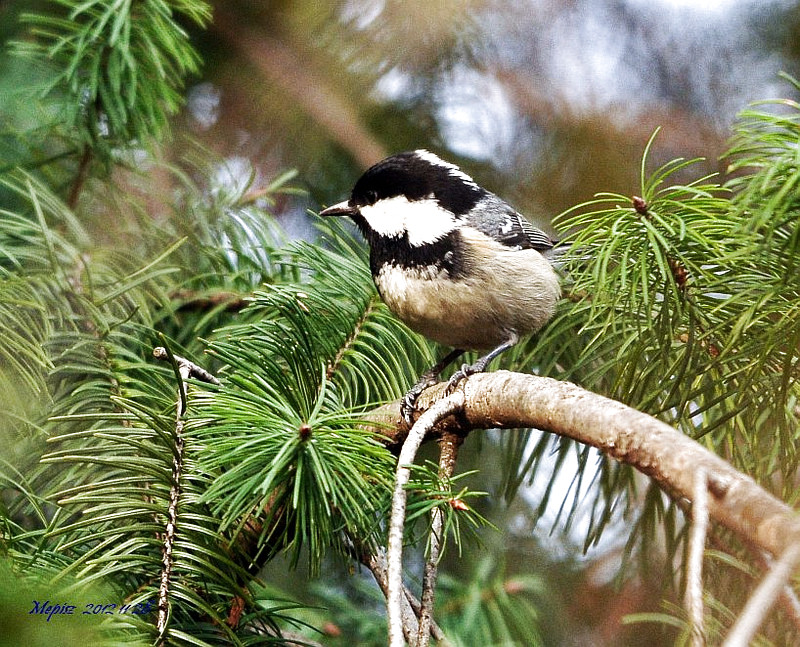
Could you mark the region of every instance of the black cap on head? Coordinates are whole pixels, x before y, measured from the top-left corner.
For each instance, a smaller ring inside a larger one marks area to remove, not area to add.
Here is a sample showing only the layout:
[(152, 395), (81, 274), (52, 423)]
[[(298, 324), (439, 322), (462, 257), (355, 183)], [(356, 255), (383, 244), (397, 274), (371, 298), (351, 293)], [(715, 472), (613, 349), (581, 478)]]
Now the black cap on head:
[(395, 154), (379, 162), (366, 171), (355, 184), (349, 202), (355, 208), (372, 204), (381, 199), (403, 196), (411, 201), (433, 197), (444, 207), (456, 214), (463, 214), (473, 207), (485, 193), (473, 180), (454, 165), (447, 163), (428, 151), (418, 150)]

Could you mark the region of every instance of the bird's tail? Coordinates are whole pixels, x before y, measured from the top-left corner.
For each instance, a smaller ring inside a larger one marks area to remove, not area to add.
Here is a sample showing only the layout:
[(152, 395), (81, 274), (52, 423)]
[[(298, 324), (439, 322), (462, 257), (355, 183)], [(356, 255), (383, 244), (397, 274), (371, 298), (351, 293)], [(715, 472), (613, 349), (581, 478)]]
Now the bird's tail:
[(559, 270), (563, 269), (563, 256), (572, 249), (572, 243), (565, 241), (554, 241), (554, 246), (551, 248), (540, 253), (556, 268)]

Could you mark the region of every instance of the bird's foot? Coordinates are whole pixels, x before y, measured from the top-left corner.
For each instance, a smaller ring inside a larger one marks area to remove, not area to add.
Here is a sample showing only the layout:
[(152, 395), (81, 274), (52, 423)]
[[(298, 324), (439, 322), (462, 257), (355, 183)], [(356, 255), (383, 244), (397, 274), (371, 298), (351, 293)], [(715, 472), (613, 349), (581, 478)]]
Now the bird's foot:
[[(421, 393), (427, 388), (437, 383), (436, 375), (429, 372), (424, 375), (403, 397), (400, 404), (400, 413), (403, 420), (409, 427), (413, 425), (414, 421), (414, 414), (416, 410), (416, 402)], [(454, 392), (458, 385), (465, 379), (471, 375), (482, 372), (485, 368), (485, 362), (478, 361), (473, 365), (463, 364), (449, 379), (442, 395), (446, 397)]]
[(422, 375), (417, 382), (403, 397), (400, 404), (400, 412), (402, 420), (410, 427), (414, 424), (414, 414), (416, 410), (416, 402), (419, 396), (426, 388), (435, 384), (440, 373), (464, 352), (462, 349), (453, 349), (441, 360)]
[(469, 376), (483, 371), (483, 367), (476, 365), (477, 363), (472, 365), (464, 364), (457, 370), (451, 376), (444, 391), (445, 396), (452, 394), (461, 382), (469, 377)]
[(435, 377), (426, 374), (402, 397), (400, 405), (400, 414), (402, 419), (409, 428), (414, 424), (414, 414), (416, 410), (416, 402), (421, 393), (428, 387), (432, 385), (436, 382)]

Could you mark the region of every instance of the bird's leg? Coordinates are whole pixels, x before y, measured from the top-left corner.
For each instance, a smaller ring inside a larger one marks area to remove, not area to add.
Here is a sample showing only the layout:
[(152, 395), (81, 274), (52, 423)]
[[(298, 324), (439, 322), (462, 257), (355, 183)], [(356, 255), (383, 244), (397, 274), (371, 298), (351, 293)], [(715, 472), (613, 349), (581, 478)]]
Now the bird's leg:
[(517, 333), (512, 331), (506, 341), (502, 343), (485, 355), (479, 358), (476, 362), (471, 365), (465, 364), (452, 375), (445, 390), (445, 394), (449, 394), (453, 392), (458, 384), (472, 374), (483, 372), (491, 361), (496, 357), (518, 343), (519, 337)]
[(401, 401), (400, 410), (401, 416), (408, 426), (413, 425), (413, 413), (415, 409), (416, 401), (425, 388), (434, 384), (440, 373), (466, 351), (459, 349), (454, 349), (449, 353), (440, 361), (423, 374), (417, 382), (404, 396)]

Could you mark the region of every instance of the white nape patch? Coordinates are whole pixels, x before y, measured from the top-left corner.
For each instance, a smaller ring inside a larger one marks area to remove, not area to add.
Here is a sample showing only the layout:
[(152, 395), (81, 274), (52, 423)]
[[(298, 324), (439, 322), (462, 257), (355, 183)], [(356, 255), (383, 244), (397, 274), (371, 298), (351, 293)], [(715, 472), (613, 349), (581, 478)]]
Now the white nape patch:
[(379, 200), (375, 204), (362, 206), (359, 210), (371, 229), (381, 236), (399, 237), (407, 232), (409, 242), (413, 247), (438, 241), (456, 228), (455, 218), (451, 212), (440, 207), (437, 201), (431, 198), (410, 201), (403, 195)]
[(430, 164), (448, 169), (450, 175), (460, 179), (467, 184), (477, 189), (480, 188), (474, 180), (457, 166), (443, 160), (433, 153), (424, 149), (419, 149), (413, 152), (420, 158), (430, 163)]

